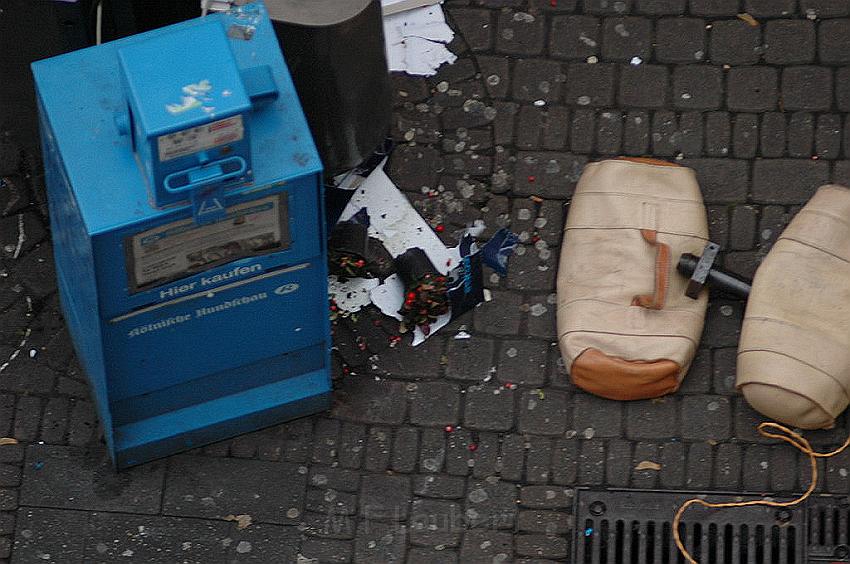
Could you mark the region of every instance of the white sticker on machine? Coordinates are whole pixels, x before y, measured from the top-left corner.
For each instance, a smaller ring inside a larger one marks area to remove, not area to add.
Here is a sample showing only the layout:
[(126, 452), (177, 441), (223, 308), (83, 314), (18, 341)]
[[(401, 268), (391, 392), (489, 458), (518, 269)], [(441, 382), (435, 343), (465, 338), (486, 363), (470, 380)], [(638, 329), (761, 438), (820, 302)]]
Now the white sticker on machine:
[(214, 147), (241, 140), (244, 136), (244, 128), (241, 114), (210, 123), (186, 129), (158, 137), (159, 162), (163, 162)]
[(198, 225), (191, 219), (173, 222), (134, 235), (125, 239), (125, 248), (130, 294), (188, 276), (193, 275), (241, 258), (256, 256), (289, 248), (290, 244), (287, 197), (285, 192), (276, 195), (229, 207), (226, 218), (213, 224)]

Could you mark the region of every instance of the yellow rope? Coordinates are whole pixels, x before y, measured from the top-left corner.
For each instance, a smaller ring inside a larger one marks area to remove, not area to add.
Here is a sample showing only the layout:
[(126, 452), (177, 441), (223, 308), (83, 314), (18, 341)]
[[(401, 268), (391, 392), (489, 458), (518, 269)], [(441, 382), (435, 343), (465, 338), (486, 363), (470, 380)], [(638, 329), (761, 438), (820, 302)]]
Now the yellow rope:
[[(815, 452), (805, 438), (785, 426), (771, 422), (762, 422), (758, 427), (758, 432), (765, 437), (785, 441), (809, 456), (811, 467), (811, 481), (806, 491), (798, 498), (790, 501), (780, 502), (765, 500), (757, 500), (742, 502), (710, 503), (698, 498), (689, 499), (680, 506), (675, 515), (672, 526), (674, 538), (676, 545), (689, 564), (699, 564), (688, 551), (681, 540), (679, 532), (679, 526), (684, 512), (692, 505), (699, 505), (709, 508), (725, 508), (754, 506), (787, 507), (794, 506), (806, 500), (816, 488), (818, 480), (817, 458), (828, 458), (838, 454), (850, 446), (850, 436), (839, 449), (826, 453)], [(783, 434), (772, 433), (766, 429), (773, 429)]]

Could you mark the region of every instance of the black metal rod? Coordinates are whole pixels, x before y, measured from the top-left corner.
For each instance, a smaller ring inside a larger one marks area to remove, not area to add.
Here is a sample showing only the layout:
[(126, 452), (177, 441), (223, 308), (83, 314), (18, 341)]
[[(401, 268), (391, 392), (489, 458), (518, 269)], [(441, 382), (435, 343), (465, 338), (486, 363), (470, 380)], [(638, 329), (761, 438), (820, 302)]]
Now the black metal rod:
[[(712, 268), (708, 274), (706, 282), (717, 289), (742, 298), (747, 299), (749, 296), (751, 288), (751, 283), (743, 279), (729, 273), (720, 270), (716, 268)], [(681, 255), (677, 268), (678, 272), (690, 279), (700, 258), (692, 254), (687, 253)]]

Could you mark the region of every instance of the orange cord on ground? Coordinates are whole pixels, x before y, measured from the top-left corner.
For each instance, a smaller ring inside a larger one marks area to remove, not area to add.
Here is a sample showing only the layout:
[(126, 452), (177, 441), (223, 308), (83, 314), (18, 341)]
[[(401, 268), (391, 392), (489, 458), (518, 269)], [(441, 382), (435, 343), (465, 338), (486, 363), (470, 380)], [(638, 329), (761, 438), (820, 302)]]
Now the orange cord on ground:
[[(762, 422), (758, 427), (758, 431), (762, 436), (785, 441), (809, 456), (812, 478), (806, 491), (799, 498), (785, 502), (779, 502), (764, 500), (757, 500), (742, 502), (711, 503), (697, 498), (689, 499), (677, 510), (672, 524), (673, 534), (676, 545), (689, 564), (698, 564), (690, 554), (680, 539), (679, 526), (684, 512), (692, 505), (699, 505), (709, 508), (723, 508), (757, 506), (784, 507), (794, 506), (804, 501), (813, 493), (818, 481), (817, 458), (828, 458), (838, 454), (850, 446), (850, 436), (839, 449), (826, 453), (815, 452), (808, 441), (803, 437), (785, 426), (771, 422)], [(778, 434), (765, 430), (773, 429), (783, 434)]]

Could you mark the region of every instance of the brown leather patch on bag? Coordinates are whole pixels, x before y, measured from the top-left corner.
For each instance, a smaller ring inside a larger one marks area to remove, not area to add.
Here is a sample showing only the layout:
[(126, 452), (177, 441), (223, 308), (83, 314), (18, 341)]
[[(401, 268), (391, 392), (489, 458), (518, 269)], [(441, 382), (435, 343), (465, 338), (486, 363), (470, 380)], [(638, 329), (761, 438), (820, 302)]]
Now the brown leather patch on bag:
[(656, 361), (631, 361), (609, 356), (597, 349), (589, 348), (579, 355), (573, 363), (570, 372), (573, 383), (588, 392), (613, 400), (632, 400), (654, 398), (676, 391), (680, 384), (677, 377), (681, 368), (675, 361), (665, 359)]

